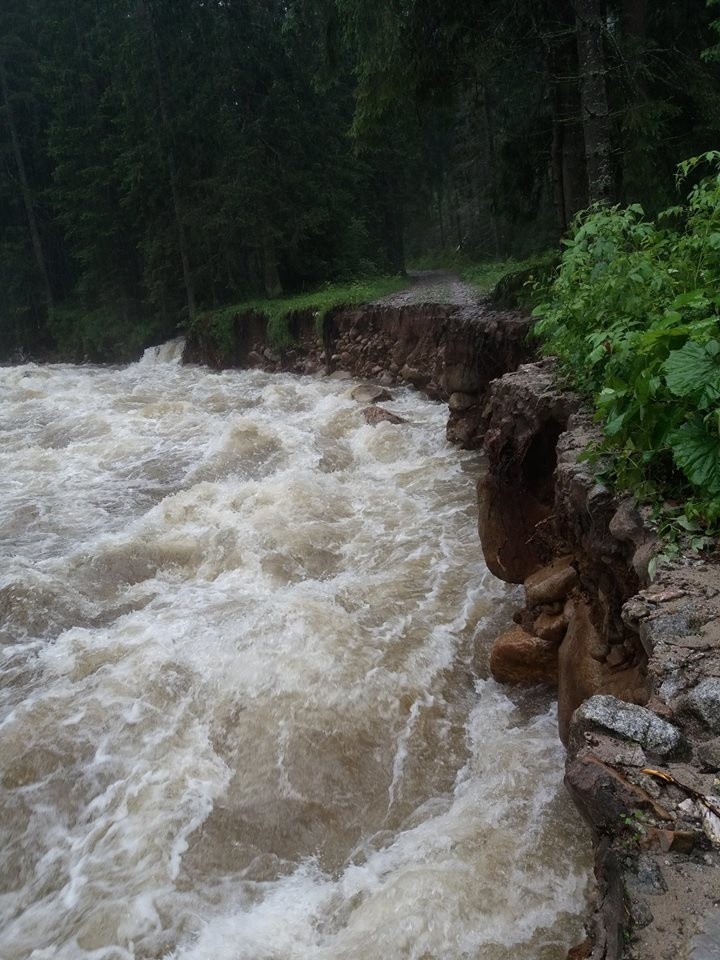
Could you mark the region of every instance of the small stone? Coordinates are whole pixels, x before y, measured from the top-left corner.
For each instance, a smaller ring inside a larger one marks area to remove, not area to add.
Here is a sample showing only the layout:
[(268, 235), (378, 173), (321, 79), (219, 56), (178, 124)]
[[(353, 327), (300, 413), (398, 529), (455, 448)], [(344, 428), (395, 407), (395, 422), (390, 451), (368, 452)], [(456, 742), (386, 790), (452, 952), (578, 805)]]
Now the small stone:
[(700, 744), (697, 749), (698, 756), (701, 764), (701, 769), (705, 772), (715, 772), (720, 770), (720, 738), (714, 738)]
[(378, 402), (392, 400), (392, 396), (384, 387), (363, 384), (354, 388), (351, 393), (352, 399), (362, 403), (376, 403)]
[(662, 872), (657, 862), (651, 855), (641, 855), (638, 860), (635, 876), (629, 879), (628, 886), (633, 893), (638, 893), (657, 896), (667, 892), (668, 888)]
[(579, 578), (577, 572), (571, 564), (573, 557), (565, 557), (557, 560), (533, 574), (525, 580), (525, 587), (528, 606), (536, 606), (543, 603), (564, 600)]
[(713, 677), (702, 680), (688, 695), (685, 702), (687, 707), (697, 716), (716, 734), (720, 733), (720, 679)]
[(616, 644), (611, 646), (606, 658), (606, 663), (611, 667), (619, 666), (622, 663), (626, 661), (627, 657), (623, 644)]

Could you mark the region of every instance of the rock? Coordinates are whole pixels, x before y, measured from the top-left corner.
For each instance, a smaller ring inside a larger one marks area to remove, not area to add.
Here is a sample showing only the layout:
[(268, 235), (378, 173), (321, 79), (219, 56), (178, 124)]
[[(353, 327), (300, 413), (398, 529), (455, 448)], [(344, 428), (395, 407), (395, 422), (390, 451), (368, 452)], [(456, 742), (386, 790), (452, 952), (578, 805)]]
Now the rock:
[(557, 645), (530, 634), (520, 627), (516, 627), (500, 636), (494, 643), (490, 658), (490, 670), (494, 678), (500, 682), (514, 684), (533, 685), (539, 683), (555, 684), (557, 680)]
[(715, 738), (704, 742), (699, 745), (697, 751), (701, 764), (701, 769), (707, 772), (715, 772), (720, 770), (720, 738)]
[(335, 371), (329, 375), (329, 379), (339, 381), (343, 381), (347, 380), (352, 379), (352, 374), (349, 370), (340, 369)]
[(662, 759), (673, 758), (687, 752), (688, 746), (681, 732), (674, 726), (643, 707), (622, 701), (611, 695), (596, 695), (587, 700), (575, 711), (571, 724), (569, 741), (572, 749), (580, 749), (588, 733), (600, 729), (641, 745), (646, 752)]
[(448, 402), (449, 409), (454, 412), (458, 412), (463, 411), (473, 406), (477, 403), (477, 398), (475, 395), (459, 392), (455, 392), (450, 395)]
[(633, 703), (646, 701), (648, 695), (646, 677), (636, 666), (629, 666), (625, 669), (611, 668), (597, 658), (598, 652), (606, 647), (593, 622), (589, 605), (584, 600), (577, 600), (564, 638), (559, 649), (558, 674), (558, 720), (561, 739), (567, 743), (572, 714), (584, 701), (598, 693), (609, 693), (624, 701)]
[(598, 759), (590, 749), (584, 749), (569, 761), (566, 769), (565, 782), (580, 811), (589, 824), (597, 831), (616, 835), (624, 826), (624, 819), (635, 810), (648, 810), (659, 819), (668, 821), (672, 819), (669, 813), (657, 804), (649, 794), (625, 778), (621, 773)]
[(528, 606), (532, 607), (543, 603), (564, 600), (570, 591), (576, 584), (578, 580), (577, 572), (571, 564), (574, 557), (568, 556), (556, 560), (534, 573), (525, 580), (525, 588)]
[(374, 403), (391, 400), (393, 399), (392, 395), (382, 387), (378, 386), (362, 384), (354, 388), (351, 393), (352, 399), (362, 403)]
[(263, 351), (263, 355), (265, 359), (269, 362), (276, 363), (280, 363), (280, 356), (269, 348), (265, 348)]
[(393, 424), (406, 424), (408, 421), (392, 413), (384, 408), (377, 406), (371, 406), (363, 409), (363, 414), (368, 424), (375, 425), (383, 421), (386, 421)]
[(657, 896), (667, 892), (668, 888), (662, 872), (655, 858), (649, 855), (644, 854), (639, 856), (635, 873), (628, 881), (628, 886), (634, 894)]
[(535, 620), (533, 626), (534, 633), (539, 637), (552, 643), (559, 644), (562, 640), (566, 632), (568, 624), (568, 620), (562, 612), (554, 614), (544, 611)]
[(392, 385), (395, 381), (394, 376), (388, 371), (384, 371), (379, 374), (377, 379), (380, 386), (388, 386)]
[(646, 535), (646, 530), (634, 498), (630, 497), (623, 500), (612, 517), (609, 524), (609, 532), (616, 539), (622, 542), (637, 544), (643, 541)]
[(399, 375), (402, 380), (410, 383), (417, 388), (421, 388), (427, 385), (430, 380), (429, 374), (423, 372), (418, 369), (406, 364), (399, 370)]
[(720, 734), (720, 679), (713, 677), (702, 680), (688, 695), (684, 705), (693, 713), (700, 718), (713, 733)]
[(257, 366), (263, 363), (263, 358), (261, 354), (255, 350), (248, 352), (247, 361), (250, 366)]

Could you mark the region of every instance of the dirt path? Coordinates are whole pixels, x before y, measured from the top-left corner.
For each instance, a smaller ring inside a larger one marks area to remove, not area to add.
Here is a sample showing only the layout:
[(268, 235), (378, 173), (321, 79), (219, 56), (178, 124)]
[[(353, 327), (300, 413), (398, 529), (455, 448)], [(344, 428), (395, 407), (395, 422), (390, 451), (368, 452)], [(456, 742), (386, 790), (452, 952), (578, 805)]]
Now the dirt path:
[(444, 271), (418, 271), (408, 273), (409, 287), (375, 302), (388, 306), (399, 307), (425, 303), (435, 303), (452, 304), (460, 306), (470, 306), (476, 304), (482, 297), (470, 284), (462, 282), (456, 274)]

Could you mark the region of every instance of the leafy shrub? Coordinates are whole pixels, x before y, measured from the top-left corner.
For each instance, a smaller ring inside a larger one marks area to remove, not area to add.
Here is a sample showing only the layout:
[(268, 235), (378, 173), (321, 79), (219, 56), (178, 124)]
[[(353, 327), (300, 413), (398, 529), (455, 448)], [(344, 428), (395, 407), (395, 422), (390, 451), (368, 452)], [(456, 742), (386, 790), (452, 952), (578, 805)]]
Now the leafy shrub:
[[(535, 328), (547, 352), (556, 354), (576, 387), (593, 398), (604, 427), (606, 450), (612, 451), (616, 482), (645, 496), (688, 498), (685, 515), (710, 526), (720, 520), (720, 203), (720, 152), (712, 151), (680, 164), (678, 184), (696, 179), (685, 204), (663, 211), (654, 223), (647, 219), (641, 206), (593, 208), (580, 216), (562, 254), (561, 264), (534, 314), (539, 318)], [(699, 176), (709, 165), (710, 175)]]

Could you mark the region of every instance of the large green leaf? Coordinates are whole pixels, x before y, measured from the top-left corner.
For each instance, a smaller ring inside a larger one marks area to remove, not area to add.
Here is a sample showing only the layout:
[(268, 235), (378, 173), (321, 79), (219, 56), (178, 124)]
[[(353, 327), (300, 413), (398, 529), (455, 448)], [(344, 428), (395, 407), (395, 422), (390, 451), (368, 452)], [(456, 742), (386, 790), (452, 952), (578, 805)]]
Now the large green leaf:
[(720, 399), (720, 359), (718, 342), (713, 340), (705, 344), (689, 341), (681, 348), (671, 352), (664, 364), (667, 386), (675, 396), (692, 399), (701, 409), (705, 409), (712, 403)]
[(696, 417), (671, 434), (670, 441), (675, 462), (694, 485), (711, 496), (720, 495), (720, 435), (710, 432), (701, 418)]

